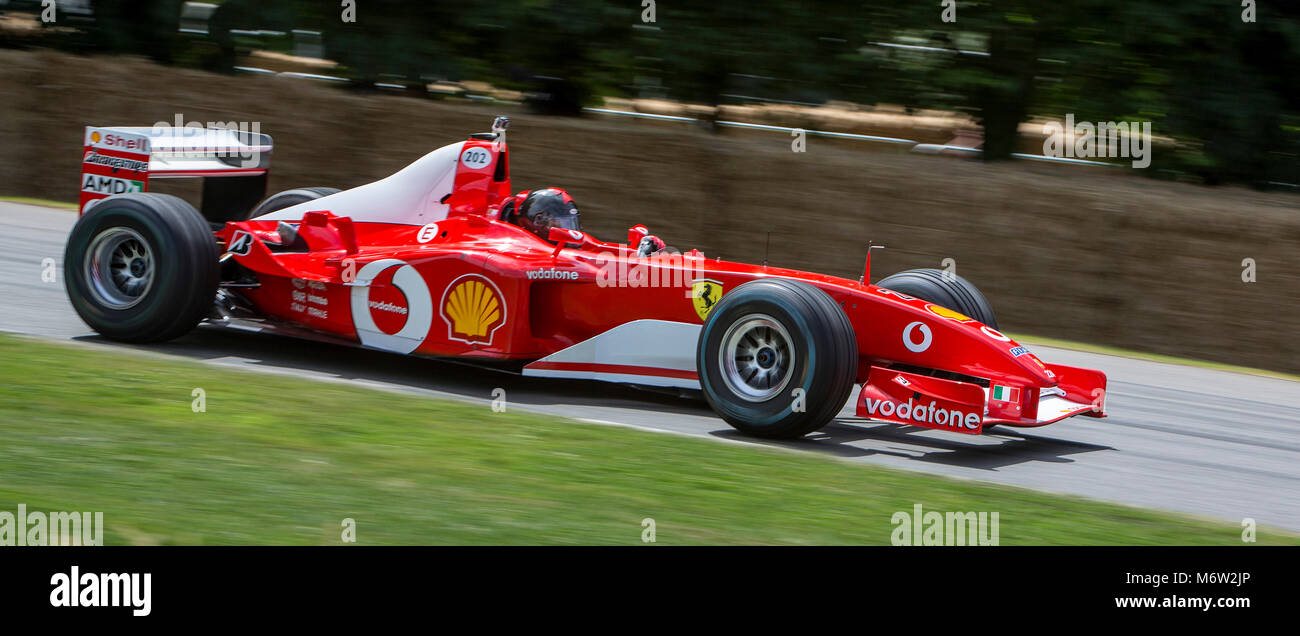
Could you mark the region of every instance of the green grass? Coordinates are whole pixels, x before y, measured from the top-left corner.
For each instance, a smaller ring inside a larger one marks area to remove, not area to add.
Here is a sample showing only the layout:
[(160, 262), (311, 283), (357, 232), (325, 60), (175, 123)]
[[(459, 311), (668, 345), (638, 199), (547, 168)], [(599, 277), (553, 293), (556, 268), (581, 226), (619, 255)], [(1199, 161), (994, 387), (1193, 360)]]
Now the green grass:
[(16, 196), (0, 196), (0, 202), (6, 202), (49, 207), (67, 210), (78, 210), (78, 203), (74, 202), (63, 202), (36, 198)]
[[(185, 360), (0, 335), (0, 511), (16, 512), (19, 502), (41, 511), (103, 511), (108, 544), (339, 544), (341, 519), (354, 518), (359, 544), (641, 544), (642, 518), (655, 518), (658, 544), (888, 544), (893, 513), (921, 503), (927, 511), (998, 511), (1001, 544), (1241, 544), (1238, 525), (874, 467), (801, 453), (581, 423), (515, 411), (495, 413), (485, 404), (436, 400), (270, 374), (239, 372)], [(1299, 544), (1299, 536), (1261, 530), (1260, 542)], [(195, 387), (206, 392), (206, 412), (192, 412)]]

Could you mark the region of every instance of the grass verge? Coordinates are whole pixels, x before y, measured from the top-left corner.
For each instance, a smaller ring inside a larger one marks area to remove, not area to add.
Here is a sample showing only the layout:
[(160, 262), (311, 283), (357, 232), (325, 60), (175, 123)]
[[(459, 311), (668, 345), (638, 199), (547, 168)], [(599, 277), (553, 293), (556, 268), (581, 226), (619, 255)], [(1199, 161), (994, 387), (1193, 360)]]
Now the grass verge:
[[(1235, 524), (861, 465), (817, 456), (590, 424), (513, 411), (495, 414), (487, 405), (443, 401), (273, 375), (237, 372), (189, 361), (71, 346), (0, 333), (0, 510), (103, 511), (108, 544), (339, 544), (342, 519), (355, 518), (358, 544), (641, 544), (642, 518), (655, 518), (659, 544), (888, 544), (893, 514), (919, 503), (928, 511), (999, 511), (1001, 544), (1242, 544)], [(1262, 530), (1260, 542), (1300, 544), (1298, 536)], [(205, 412), (194, 412), (195, 389), (203, 389)]]
[(66, 202), (28, 197), (16, 196), (0, 196), (0, 202), (16, 203), (30, 205), (41, 206), (74, 211), (78, 209), (78, 204)]

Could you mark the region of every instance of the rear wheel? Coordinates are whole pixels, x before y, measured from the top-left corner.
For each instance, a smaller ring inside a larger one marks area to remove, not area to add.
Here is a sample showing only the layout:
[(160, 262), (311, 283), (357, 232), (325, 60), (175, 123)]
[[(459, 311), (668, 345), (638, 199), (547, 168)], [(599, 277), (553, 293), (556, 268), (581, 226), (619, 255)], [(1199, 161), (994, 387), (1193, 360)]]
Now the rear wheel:
[(853, 328), (842, 308), (823, 291), (805, 283), (781, 279), (762, 279), (743, 284), (722, 298), (710, 312), (701, 332), (697, 350), (697, 366), (704, 395), (715, 411), (727, 422), (742, 433), (769, 438), (797, 438), (823, 427), (843, 408), (853, 387), (857, 365), (857, 347)]
[(942, 270), (929, 268), (908, 270), (888, 276), (874, 285), (922, 299), (945, 308), (959, 312), (997, 330), (997, 322), (990, 304), (980, 291), (966, 279)]
[(130, 342), (152, 342), (172, 339), (190, 331), (211, 309), (218, 283), (218, 248), (207, 223), (195, 208), (177, 197), (152, 193), (136, 193), (116, 196), (101, 201), (77, 221), (69, 237), (65, 251), (64, 266), (68, 296), (76, 312), (92, 329), (108, 338)]
[(340, 192), (339, 189), (327, 187), (305, 187), (284, 191), (271, 196), (260, 203), (250, 214), (248, 218), (250, 219), (289, 207), (328, 196)]

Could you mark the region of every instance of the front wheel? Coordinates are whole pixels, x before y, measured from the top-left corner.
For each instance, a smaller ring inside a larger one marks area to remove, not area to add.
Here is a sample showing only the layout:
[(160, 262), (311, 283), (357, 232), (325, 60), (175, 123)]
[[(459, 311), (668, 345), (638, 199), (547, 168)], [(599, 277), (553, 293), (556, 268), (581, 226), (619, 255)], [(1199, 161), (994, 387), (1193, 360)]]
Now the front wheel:
[(701, 332), (697, 350), (697, 368), (704, 395), (715, 411), (729, 424), (745, 434), (770, 438), (799, 438), (828, 424), (844, 406), (853, 388), (857, 364), (857, 346), (853, 328), (842, 308), (823, 291), (806, 283), (782, 279), (760, 279), (741, 285), (721, 299), (710, 312)]
[(934, 304), (960, 313), (995, 329), (998, 325), (990, 304), (981, 292), (966, 279), (944, 270), (926, 268), (908, 270), (891, 275), (875, 283), (876, 286), (916, 297)]
[(111, 339), (137, 343), (169, 340), (188, 332), (211, 310), (219, 280), (217, 245), (206, 221), (195, 208), (177, 197), (153, 193), (134, 193), (105, 198), (77, 221), (67, 241), (64, 262), (67, 291), (74, 310), (93, 330)]

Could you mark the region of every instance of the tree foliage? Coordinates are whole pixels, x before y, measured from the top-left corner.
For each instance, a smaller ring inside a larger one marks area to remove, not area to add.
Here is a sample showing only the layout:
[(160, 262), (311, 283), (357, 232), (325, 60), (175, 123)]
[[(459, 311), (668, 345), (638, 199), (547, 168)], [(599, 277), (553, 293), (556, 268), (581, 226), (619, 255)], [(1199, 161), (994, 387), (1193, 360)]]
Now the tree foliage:
[[(758, 99), (818, 104), (833, 100), (969, 111), (984, 128), (986, 160), (1005, 159), (1016, 148), (1018, 126), (1032, 117), (1072, 115), (1086, 121), (1149, 121), (1156, 136), (1176, 140), (1178, 146), (1154, 155), (1154, 174), (1187, 173), (1208, 182), (1300, 182), (1300, 81), (1300, 5), (1273, 0), (959, 0), (824, 0), (814, 3), (783, 0), (715, 0), (708, 2), (633, 0), (477, 0), (441, 1), (357, 0), (354, 23), (342, 20), (343, 5), (333, 0), (225, 0), (214, 18), (214, 39), (233, 28), (309, 28), (324, 31), (327, 52), (362, 86), (380, 79), (418, 87), (433, 78), (480, 80), (527, 91), (542, 112), (574, 115), (603, 96), (652, 94), (709, 106)], [(100, 26), (89, 29), (100, 49), (169, 59), (177, 0), (94, 0)], [(221, 66), (234, 66), (233, 44), (224, 41)], [(881, 46), (906, 43), (924, 48)]]

